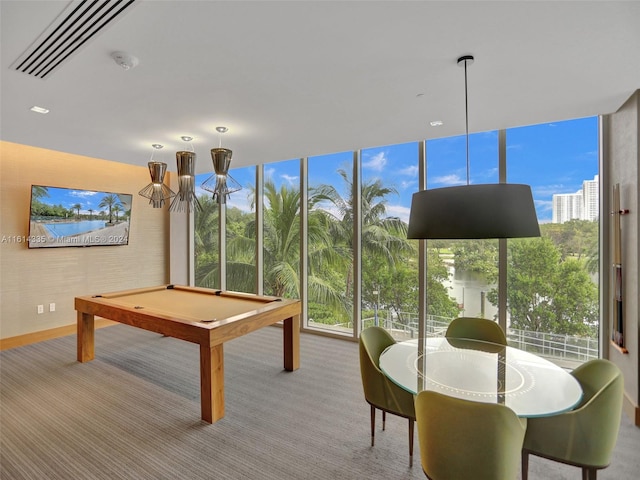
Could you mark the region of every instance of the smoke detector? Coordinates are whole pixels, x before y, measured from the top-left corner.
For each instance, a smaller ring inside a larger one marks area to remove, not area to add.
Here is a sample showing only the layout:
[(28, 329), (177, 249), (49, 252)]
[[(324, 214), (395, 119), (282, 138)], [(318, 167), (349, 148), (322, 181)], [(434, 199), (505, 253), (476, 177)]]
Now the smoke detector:
[(126, 52), (116, 51), (111, 54), (111, 56), (116, 63), (125, 70), (128, 70), (136, 67), (139, 63), (139, 59), (136, 57)]

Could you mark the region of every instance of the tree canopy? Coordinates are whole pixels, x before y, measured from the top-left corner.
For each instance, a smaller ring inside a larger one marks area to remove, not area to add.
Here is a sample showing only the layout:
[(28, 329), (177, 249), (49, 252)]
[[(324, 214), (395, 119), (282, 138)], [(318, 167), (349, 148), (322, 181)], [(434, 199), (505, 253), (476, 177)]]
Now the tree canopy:
[[(548, 236), (534, 239), (509, 239), (507, 274), (507, 307), (510, 319), (510, 326), (517, 329), (575, 335), (594, 335), (594, 327), (598, 321), (598, 288), (591, 280), (582, 262), (572, 257), (563, 259), (560, 251)], [(490, 302), (497, 305), (497, 292), (494, 288), (489, 294)]]
[[(507, 307), (511, 328), (574, 335), (595, 335), (598, 318), (598, 290), (590, 275), (592, 264), (597, 265), (597, 222), (573, 221), (564, 224), (541, 224), (542, 237), (533, 239), (508, 239)], [(255, 214), (230, 207), (226, 211), (226, 281), (228, 289), (255, 293), (257, 288), (256, 241), (258, 227), (263, 228), (264, 294), (300, 298), (301, 209), (299, 188), (283, 184), (278, 187), (270, 178), (264, 182), (264, 202), (263, 223), (257, 226)], [(308, 249), (307, 264), (308, 313), (315, 322), (330, 324), (348, 324), (353, 321), (354, 261), (354, 185), (346, 170), (338, 170), (344, 186), (322, 184), (309, 188), (306, 232)], [(363, 316), (375, 311), (393, 318), (396, 323), (407, 325), (415, 321), (419, 308), (418, 287), (417, 242), (406, 238), (406, 223), (387, 213), (387, 206), (397, 190), (379, 180), (363, 181), (361, 193), (361, 285)], [(444, 285), (449, 277), (443, 253), (452, 254), (456, 270), (481, 273), (491, 285), (497, 282), (498, 240), (428, 241), (427, 311), (430, 315), (453, 318), (459, 315), (458, 305)], [(203, 212), (196, 213), (195, 236), (196, 284), (216, 288), (219, 276), (218, 239), (218, 204), (208, 197), (200, 197)], [(249, 203), (255, 207), (255, 189), (248, 188)], [(497, 306), (497, 292), (495, 288), (486, 297)]]

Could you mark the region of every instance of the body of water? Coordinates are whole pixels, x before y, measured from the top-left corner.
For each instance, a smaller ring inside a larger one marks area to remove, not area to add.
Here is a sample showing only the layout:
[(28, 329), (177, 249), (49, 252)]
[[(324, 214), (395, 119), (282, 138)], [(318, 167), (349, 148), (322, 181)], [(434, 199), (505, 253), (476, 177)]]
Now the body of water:
[(44, 225), (51, 234), (56, 237), (60, 237), (74, 235), (92, 231), (98, 229), (105, 228), (105, 220), (82, 220), (84, 221), (70, 222), (61, 222), (45, 223)]

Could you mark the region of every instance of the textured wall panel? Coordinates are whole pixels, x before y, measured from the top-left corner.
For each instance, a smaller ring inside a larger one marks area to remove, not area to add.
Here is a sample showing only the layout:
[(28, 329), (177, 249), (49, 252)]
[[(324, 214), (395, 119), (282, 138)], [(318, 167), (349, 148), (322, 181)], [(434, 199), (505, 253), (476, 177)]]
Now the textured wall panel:
[[(166, 209), (154, 209), (136, 193), (150, 181), (147, 168), (140, 167), (4, 142), (0, 142), (0, 241), (0, 307), (0, 338), (6, 338), (75, 323), (74, 296), (159, 284), (168, 282), (168, 230), (169, 214)], [(62, 248), (28, 249), (27, 244), (14, 241), (29, 234), (30, 191), (33, 184), (133, 194), (129, 245), (79, 248)], [(45, 305), (45, 313), (37, 314), (38, 304)], [(56, 303), (56, 312), (49, 312), (49, 303)]]

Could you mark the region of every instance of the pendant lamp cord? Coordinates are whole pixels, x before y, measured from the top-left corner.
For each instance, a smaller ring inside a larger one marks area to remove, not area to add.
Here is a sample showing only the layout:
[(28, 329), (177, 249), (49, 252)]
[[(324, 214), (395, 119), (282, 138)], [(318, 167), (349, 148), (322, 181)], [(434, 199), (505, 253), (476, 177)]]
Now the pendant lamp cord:
[(467, 80), (467, 64), (468, 60), (464, 59), (465, 83), (465, 117), (466, 139), (466, 158), (467, 180), (467, 185), (471, 184), (470, 183), (470, 174), (469, 151), (469, 139), (468, 116), (468, 103)]

